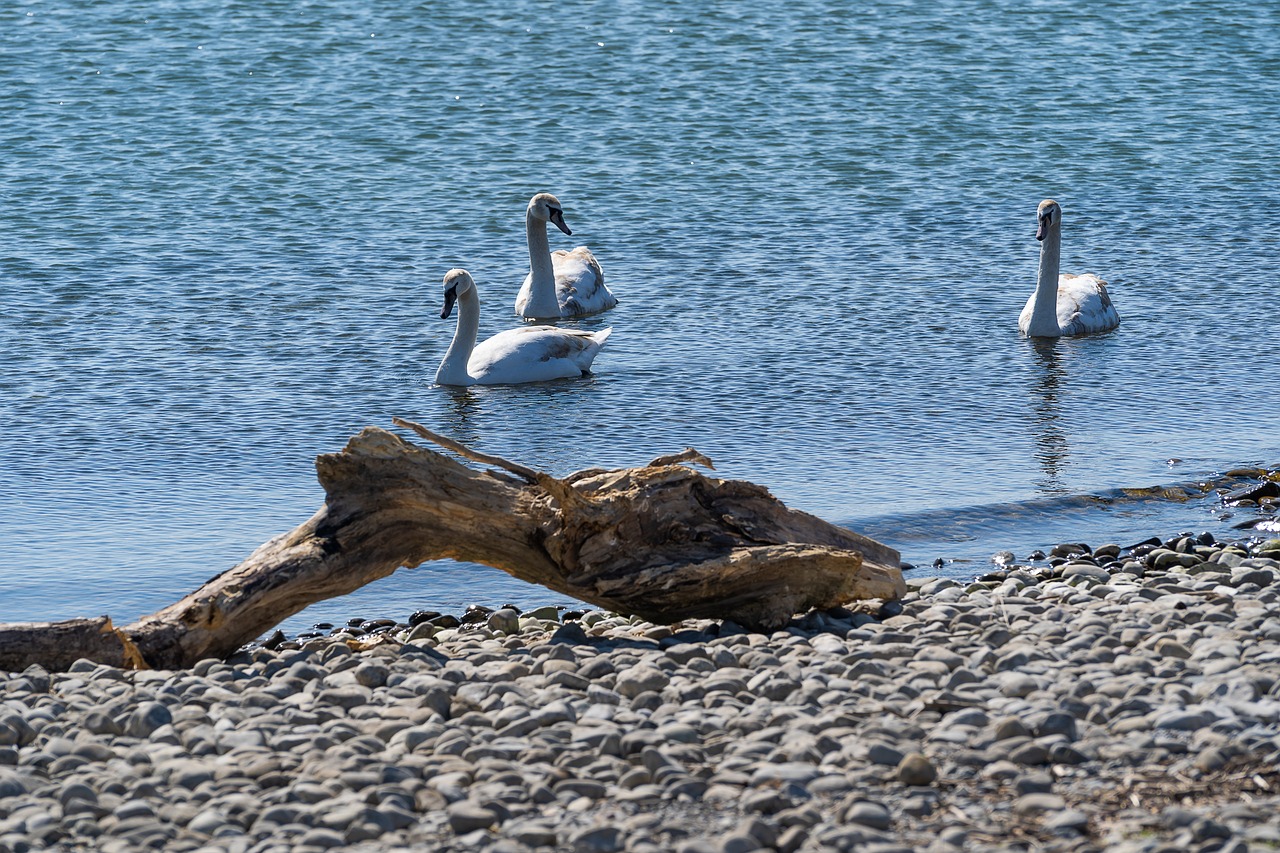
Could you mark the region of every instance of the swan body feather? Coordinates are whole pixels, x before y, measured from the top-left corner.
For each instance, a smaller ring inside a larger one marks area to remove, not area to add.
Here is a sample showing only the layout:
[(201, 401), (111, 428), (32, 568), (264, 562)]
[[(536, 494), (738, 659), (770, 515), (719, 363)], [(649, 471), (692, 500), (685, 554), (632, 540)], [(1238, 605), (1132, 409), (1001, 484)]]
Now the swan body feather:
[(1041, 256), (1037, 286), (1019, 316), (1019, 328), (1022, 334), (1031, 337), (1078, 336), (1108, 331), (1119, 325), (1120, 318), (1110, 299), (1106, 282), (1092, 274), (1059, 274), (1061, 210), (1057, 202), (1047, 199), (1041, 203), (1038, 213), (1039, 225), (1036, 236), (1041, 242)]
[(549, 193), (539, 193), (530, 200), (526, 213), (526, 230), (531, 270), (524, 280), (515, 300), (515, 313), (530, 319), (580, 316), (602, 312), (616, 305), (617, 300), (605, 284), (603, 270), (589, 248), (583, 245), (570, 250), (550, 251), (547, 236), (547, 223), (551, 222), (566, 234), (573, 234), (564, 221), (562, 208), (555, 196)]
[(518, 384), (576, 377), (589, 373), (592, 363), (611, 333), (611, 328), (593, 332), (544, 326), (530, 326), (501, 332), (476, 345), (479, 320), (479, 299), (473, 279), (465, 270), (453, 269), (445, 277), (445, 306), (441, 313), (442, 318), (447, 318), (455, 301), (458, 306), (458, 319), (454, 338), (436, 374), (437, 384), (465, 386), (474, 385)]
[[(1058, 336), (1078, 336), (1107, 331), (1116, 327), (1119, 323), (1118, 313), (1111, 302), (1105, 281), (1091, 274), (1064, 274), (1059, 275), (1056, 299), (1056, 308), (1054, 317), (1058, 330)], [(1033, 293), (1029, 298), (1019, 318), (1019, 327), (1023, 334), (1028, 334), (1037, 296)]]
[(467, 373), (479, 384), (513, 384), (576, 377), (589, 373), (592, 362), (611, 333), (611, 327), (594, 333), (546, 326), (532, 326), (509, 330), (490, 337), (475, 347), (467, 361)]

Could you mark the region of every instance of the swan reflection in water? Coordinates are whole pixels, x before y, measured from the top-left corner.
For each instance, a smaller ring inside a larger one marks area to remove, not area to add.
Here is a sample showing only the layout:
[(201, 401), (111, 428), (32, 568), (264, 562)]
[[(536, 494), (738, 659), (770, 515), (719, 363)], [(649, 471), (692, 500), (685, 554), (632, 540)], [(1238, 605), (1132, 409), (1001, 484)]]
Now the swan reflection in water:
[(626, 442), (619, 442), (611, 426), (583, 415), (609, 391), (607, 377), (589, 375), (546, 382), (516, 385), (430, 386), (422, 390), (438, 398), (426, 425), (480, 452), (489, 453), (542, 470), (563, 473), (597, 465), (625, 466), (631, 462)]
[(446, 435), (468, 446), (476, 446), (481, 438), (474, 427), (475, 416), (482, 411), (482, 395), (473, 390), (476, 386), (437, 386), (429, 390), (441, 393), (443, 400), (442, 422), (438, 425)]
[(1032, 421), (1035, 431), (1034, 439), (1036, 446), (1035, 457), (1045, 475), (1035, 483), (1043, 493), (1050, 495), (1066, 494), (1067, 490), (1061, 481), (1061, 472), (1070, 454), (1066, 432), (1063, 427), (1059, 393), (1060, 386), (1067, 376), (1057, 338), (1030, 338), (1027, 343), (1033, 348), (1038, 366), (1038, 377), (1032, 387), (1036, 398)]

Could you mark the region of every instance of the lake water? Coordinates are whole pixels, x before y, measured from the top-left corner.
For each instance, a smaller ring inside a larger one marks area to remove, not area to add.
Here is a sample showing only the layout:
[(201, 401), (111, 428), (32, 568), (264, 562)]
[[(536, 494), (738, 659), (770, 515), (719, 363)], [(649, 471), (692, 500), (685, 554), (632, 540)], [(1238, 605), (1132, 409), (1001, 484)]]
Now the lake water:
[[(1234, 467), (1280, 461), (1280, 314), (1275, 263), (1280, 243), (1280, 5), (1129, 0), (1092, 14), (1079, 3), (1000, 0), (751, 3), (287, 2), (18, 2), (0, 16), (0, 622), (108, 613), (120, 624), (171, 602), (311, 515), (322, 501), (312, 462), (364, 426), (404, 416), (484, 450), (551, 471), (638, 464), (690, 444), (714, 459), (721, 474), (761, 482), (789, 504), (881, 538), (926, 571), (974, 575), (994, 551), (1229, 527), (1214, 499), (1102, 501), (1116, 489), (1203, 480)], [(552, 232), (552, 247), (592, 246), (620, 303), (612, 312), (565, 325), (615, 330), (591, 377), (541, 385), (449, 391), (431, 383), (454, 326), (439, 319), (442, 273), (459, 265), (475, 274), (483, 303), (482, 336), (518, 325), (511, 304), (527, 268), (523, 208), (536, 191), (557, 193), (574, 237)], [(1019, 338), (1015, 321), (1036, 280), (1035, 209), (1046, 196), (1063, 204), (1063, 270), (1104, 276), (1124, 322), (1109, 335), (1039, 344)], [(286, 626), (482, 603), (556, 603), (560, 597), (484, 567), (439, 563), (397, 575), (294, 617)]]

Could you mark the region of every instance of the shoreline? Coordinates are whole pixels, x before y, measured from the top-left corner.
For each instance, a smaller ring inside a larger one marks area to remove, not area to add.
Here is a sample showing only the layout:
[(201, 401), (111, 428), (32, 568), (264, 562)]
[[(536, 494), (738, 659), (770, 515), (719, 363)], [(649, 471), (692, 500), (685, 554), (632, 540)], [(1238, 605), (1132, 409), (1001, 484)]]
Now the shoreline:
[(392, 850), (751, 851), (889, 850), (1233, 851), (1280, 845), (1280, 538), (1221, 543), (1204, 536), (1090, 549), (1064, 543), (1050, 550), (1051, 566), (1009, 566), (971, 582), (910, 577), (905, 599), (805, 615), (774, 634), (749, 634), (731, 623), (701, 620), (666, 627), (592, 610), (567, 619), (552, 606), (521, 614), (502, 608), (453, 627), (456, 616), (417, 614), (413, 624), (367, 625), (376, 635), (284, 638), (182, 672), (128, 672), (82, 661), (63, 674), (32, 667), (0, 686), (0, 850), (200, 850), (205, 851)]

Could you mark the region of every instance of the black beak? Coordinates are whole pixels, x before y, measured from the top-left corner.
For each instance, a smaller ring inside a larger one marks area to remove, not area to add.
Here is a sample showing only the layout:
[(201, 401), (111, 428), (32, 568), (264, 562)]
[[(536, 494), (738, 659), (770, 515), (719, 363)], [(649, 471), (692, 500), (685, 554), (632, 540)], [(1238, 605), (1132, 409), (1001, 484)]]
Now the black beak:
[(450, 316), (453, 306), (456, 300), (456, 287), (451, 287), (445, 290), (445, 298), (444, 305), (441, 311), (441, 318), (446, 319)]
[(1037, 241), (1042, 241), (1046, 238), (1050, 217), (1047, 213), (1046, 215), (1041, 215), (1038, 220), (1038, 226), (1036, 234)]
[(573, 234), (566, 224), (563, 217), (563, 211), (559, 209), (552, 209), (549, 215), (550, 221), (558, 227), (561, 231), (567, 235)]

